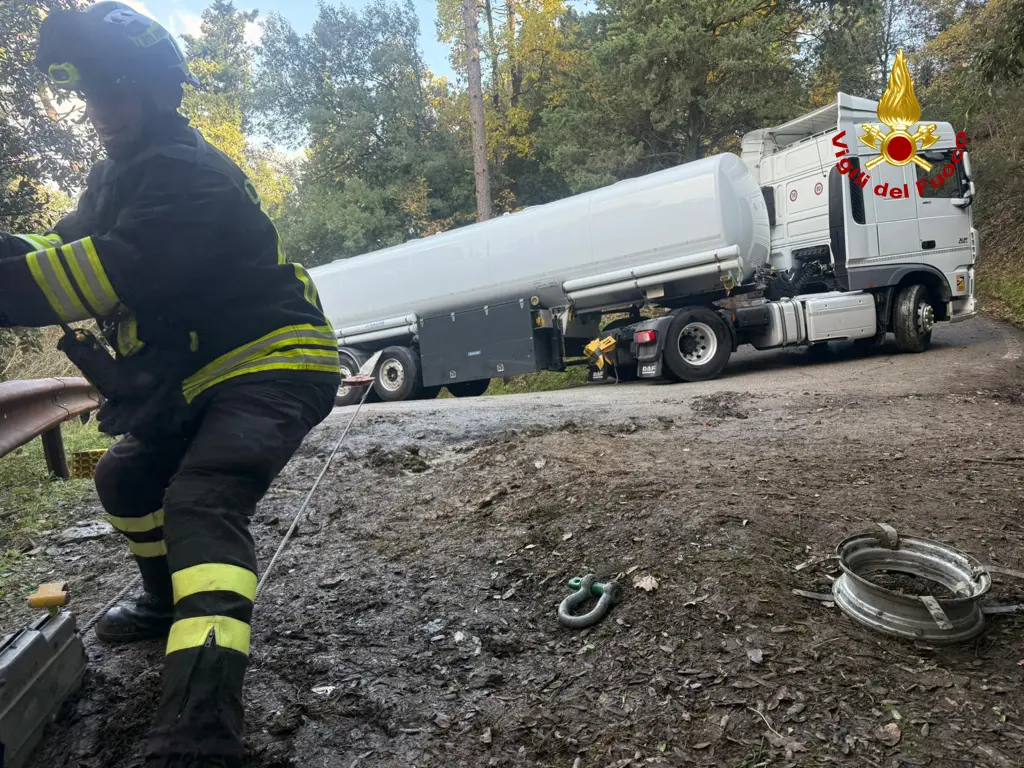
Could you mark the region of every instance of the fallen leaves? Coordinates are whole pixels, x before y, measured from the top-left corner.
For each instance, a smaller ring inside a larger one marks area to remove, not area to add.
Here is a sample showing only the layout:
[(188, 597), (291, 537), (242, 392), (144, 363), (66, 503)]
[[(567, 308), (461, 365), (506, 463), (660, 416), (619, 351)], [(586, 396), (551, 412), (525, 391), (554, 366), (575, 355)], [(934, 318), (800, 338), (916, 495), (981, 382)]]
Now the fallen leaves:
[(902, 733), (900, 727), (894, 722), (878, 728), (875, 732), (875, 737), (879, 742), (888, 747), (894, 747), (899, 743), (902, 737)]
[(634, 577), (633, 584), (634, 587), (649, 592), (658, 588), (659, 582), (651, 575)]
[(763, 661), (763, 649), (747, 649), (747, 654), (748, 658), (752, 663), (757, 664), (761, 664)]

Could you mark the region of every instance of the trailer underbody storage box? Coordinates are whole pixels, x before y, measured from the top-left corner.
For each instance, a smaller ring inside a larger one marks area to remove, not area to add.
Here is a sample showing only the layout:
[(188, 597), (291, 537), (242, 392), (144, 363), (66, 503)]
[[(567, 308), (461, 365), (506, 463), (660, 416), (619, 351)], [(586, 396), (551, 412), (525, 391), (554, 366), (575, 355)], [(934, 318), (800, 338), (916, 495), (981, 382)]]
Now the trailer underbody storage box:
[(537, 314), (525, 300), (520, 300), (463, 310), (425, 318), (420, 321), (419, 342), (424, 387), (441, 386), (454, 383), (526, 374), (544, 370), (557, 362), (554, 358), (553, 329), (536, 327)]

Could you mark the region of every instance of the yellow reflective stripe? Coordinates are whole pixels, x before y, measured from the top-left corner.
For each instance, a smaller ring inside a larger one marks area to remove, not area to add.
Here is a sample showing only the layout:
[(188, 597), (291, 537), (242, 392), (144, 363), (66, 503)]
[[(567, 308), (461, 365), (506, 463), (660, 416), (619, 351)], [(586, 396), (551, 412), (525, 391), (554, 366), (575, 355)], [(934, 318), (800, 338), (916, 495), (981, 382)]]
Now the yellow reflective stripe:
[(51, 243), (41, 236), (30, 234), (16, 234), (14, 236), (29, 244), (35, 250), (44, 250), (51, 247)]
[(318, 306), (318, 292), (311, 278), (304, 268), (299, 264), (293, 264), (296, 276), (304, 284), (304, 298), (309, 303)]
[(226, 616), (203, 616), (175, 621), (169, 632), (166, 651), (169, 656), (173, 652), (204, 646), (212, 630), (217, 645), (222, 648), (229, 648), (248, 655), (250, 650), (251, 628), (244, 622)]
[(101, 317), (111, 314), (120, 303), (89, 237), (63, 246), (62, 251), (70, 267), (79, 288), (96, 315)]
[(239, 367), (269, 356), (284, 347), (295, 346), (308, 346), (329, 349), (337, 354), (337, 339), (330, 325), (324, 326), (301, 325), (284, 327), (226, 353), (206, 365), (183, 382), (183, 391), (188, 395), (190, 391), (211, 386), (214, 380), (222, 380), (230, 376)]
[(198, 351), (199, 347), (199, 341), (198, 336), (196, 332), (192, 331), (190, 334), (190, 351), (194, 353)]
[(60, 246), (64, 244), (60, 236), (55, 233), (50, 233), (42, 236), (48, 245), (55, 246)]
[(125, 356), (130, 356), (135, 354), (143, 348), (145, 344), (139, 340), (137, 333), (137, 319), (133, 313), (125, 320), (119, 322), (117, 328), (117, 339), (118, 349), (121, 354)]
[(171, 573), (175, 603), (191, 595), (204, 592), (223, 591), (236, 593), (252, 602), (255, 598), (257, 583), (256, 574), (245, 568), (227, 564), (205, 563)]
[(156, 542), (139, 543), (133, 541), (129, 541), (129, 548), (134, 555), (144, 558), (153, 558), (167, 555), (166, 542), (161, 540)]
[(220, 376), (194, 384), (183, 392), (186, 402), (190, 403), (202, 392), (229, 379), (242, 375), (273, 370), (312, 371), (338, 373), (340, 369), (340, 359), (336, 348), (332, 350), (297, 349), (278, 353), (272, 356), (262, 357), (243, 364)]
[(55, 249), (48, 249), (27, 254), (25, 258), (30, 271), (37, 284), (46, 297), (51, 307), (55, 311), (62, 322), (73, 322), (87, 319), (92, 316), (81, 303), (71, 286), (70, 281)]
[(163, 509), (157, 511), (140, 517), (129, 518), (107, 515), (107, 519), (114, 528), (122, 532), (129, 533), (142, 533), (154, 530), (163, 526), (165, 521), (165, 513)]

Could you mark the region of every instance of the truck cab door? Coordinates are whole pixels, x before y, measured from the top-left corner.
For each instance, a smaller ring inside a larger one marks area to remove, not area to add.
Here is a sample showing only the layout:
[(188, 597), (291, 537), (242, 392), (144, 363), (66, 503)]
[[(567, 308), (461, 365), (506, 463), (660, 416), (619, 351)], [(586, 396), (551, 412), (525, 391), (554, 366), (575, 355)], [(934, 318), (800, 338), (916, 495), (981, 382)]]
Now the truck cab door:
[(951, 255), (956, 251), (964, 251), (958, 257), (960, 263), (966, 264), (972, 261), (969, 257), (972, 216), (973, 188), (968, 176), (962, 156), (957, 152), (960, 162), (953, 163), (953, 150), (922, 152), (921, 157), (933, 166), (928, 172), (916, 164), (907, 167), (915, 169), (915, 180), (917, 188), (914, 192), (916, 200), (921, 250), (927, 255), (928, 250), (945, 251)]
[(913, 195), (917, 194), (913, 187), (913, 174), (905, 167), (894, 166), (883, 162), (873, 170), (869, 188), (865, 190), (865, 197), (870, 196), (873, 200), (877, 225), (878, 255), (882, 257), (913, 253), (921, 249), (916, 221), (918, 213)]

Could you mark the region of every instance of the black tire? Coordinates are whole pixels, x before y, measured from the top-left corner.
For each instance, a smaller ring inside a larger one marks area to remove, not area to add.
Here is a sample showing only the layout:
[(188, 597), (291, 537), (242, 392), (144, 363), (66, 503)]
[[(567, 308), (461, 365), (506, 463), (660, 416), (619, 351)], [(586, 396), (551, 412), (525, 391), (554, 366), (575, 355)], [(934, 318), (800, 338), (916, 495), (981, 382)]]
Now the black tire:
[(727, 364), (732, 352), (732, 335), (724, 319), (715, 310), (705, 307), (690, 307), (679, 310), (675, 315), (669, 327), (664, 347), (664, 358), (666, 375), (677, 380), (692, 382), (711, 380), (718, 376)]
[(475, 397), (483, 395), (489, 387), (490, 383), (490, 379), (483, 379), (447, 385), (448, 392), (456, 398)]
[(423, 387), (420, 395), (420, 399), (425, 400), (431, 400), (436, 398), (440, 393), (443, 388), (442, 386), (436, 386), (432, 387)]
[(897, 347), (901, 352), (914, 353), (924, 352), (930, 345), (934, 323), (934, 311), (927, 288), (919, 283), (903, 288), (897, 296), (893, 322)]
[(853, 340), (853, 348), (856, 353), (868, 355), (873, 354), (882, 348), (885, 338), (885, 334), (876, 334), (875, 336)]
[(808, 348), (808, 354), (811, 359), (820, 361), (828, 359), (831, 353), (831, 351), (828, 342), (814, 342)]
[[(335, 403), (336, 407), (344, 407), (357, 404), (365, 393), (363, 387), (347, 387), (341, 384), (335, 399)], [(357, 374), (361, 363), (351, 354), (342, 350), (339, 354), (341, 366), (342, 379)]]
[(408, 347), (394, 346), (384, 349), (378, 361), (374, 375), (374, 391), (381, 400), (387, 402), (395, 402), (415, 399), (419, 397), (423, 388), (420, 361), (417, 353)]

